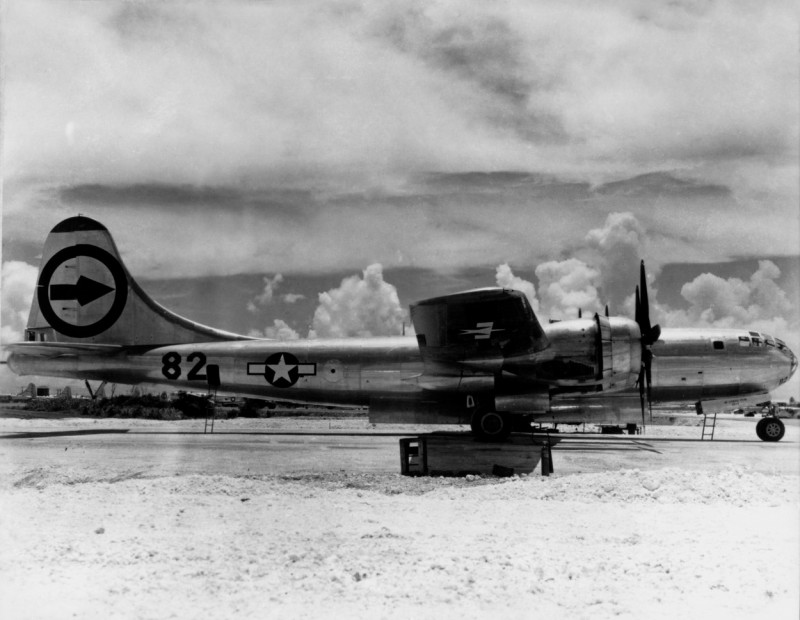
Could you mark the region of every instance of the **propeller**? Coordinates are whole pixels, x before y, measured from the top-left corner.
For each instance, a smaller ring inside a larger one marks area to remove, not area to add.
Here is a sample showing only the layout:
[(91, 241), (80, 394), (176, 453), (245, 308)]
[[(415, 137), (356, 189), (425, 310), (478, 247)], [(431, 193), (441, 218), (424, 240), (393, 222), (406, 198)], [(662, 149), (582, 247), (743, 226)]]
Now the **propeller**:
[(635, 304), (635, 321), (639, 325), (641, 336), (641, 368), (637, 381), (639, 389), (642, 417), (642, 426), (645, 427), (645, 393), (646, 395), (650, 417), (652, 422), (652, 402), (651, 398), (652, 388), (652, 362), (653, 356), (651, 347), (660, 337), (661, 329), (659, 325), (651, 325), (649, 313), (649, 302), (647, 290), (646, 275), (644, 261), (640, 263), (640, 284), (636, 287)]

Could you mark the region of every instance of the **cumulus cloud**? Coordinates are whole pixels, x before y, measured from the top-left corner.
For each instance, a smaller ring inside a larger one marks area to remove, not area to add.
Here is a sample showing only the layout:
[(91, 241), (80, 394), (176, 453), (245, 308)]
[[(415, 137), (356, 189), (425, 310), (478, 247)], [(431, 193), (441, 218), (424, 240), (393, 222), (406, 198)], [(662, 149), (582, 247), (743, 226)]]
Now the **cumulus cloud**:
[(279, 273), (272, 278), (265, 276), (263, 277), (264, 287), (261, 293), (248, 302), (247, 307), (248, 311), (252, 313), (257, 313), (259, 308), (272, 303), (275, 294), (275, 290), (284, 280), (283, 276)]
[(724, 279), (712, 273), (703, 273), (682, 287), (681, 294), (690, 305), (688, 309), (666, 312), (666, 320), (673, 326), (704, 326), (728, 328), (737, 327), (762, 330), (793, 342), (798, 340), (796, 336), (791, 336), (799, 329), (797, 314), (787, 294), (776, 282), (781, 270), (770, 260), (761, 260), (758, 268), (747, 281), (737, 278)]
[(500, 287), (521, 291), (525, 294), (535, 313), (539, 311), (539, 302), (536, 293), (535, 285), (531, 282), (514, 275), (511, 268), (507, 263), (499, 265), (496, 269), (496, 284)]
[[(575, 256), (559, 261), (549, 261), (539, 264), (535, 270), (538, 281), (539, 303), (543, 316), (556, 319), (568, 319), (577, 317), (579, 310), (590, 313), (602, 311), (606, 303), (618, 314), (633, 314), (633, 294), (639, 278), (639, 261), (647, 253), (647, 231), (633, 214), (613, 212), (608, 215), (602, 227), (590, 230), (578, 246), (569, 251)], [(504, 274), (504, 281), (509, 281), (507, 265), (497, 267), (498, 285), (502, 285), (500, 275)], [(655, 297), (652, 281), (657, 271), (657, 264), (648, 272), (650, 296)]]
[[(639, 263), (646, 255), (646, 233), (644, 227), (632, 213), (626, 212), (621, 213), (615, 212), (608, 215), (603, 227), (591, 230), (585, 237), (586, 253), (591, 263), (597, 270), (597, 285), (602, 291), (603, 298), (614, 308), (625, 308), (627, 300), (631, 298), (639, 281)], [(648, 273), (652, 280), (657, 272), (658, 264), (648, 262)]]
[(296, 303), (301, 300), (305, 299), (306, 297), (305, 295), (292, 293), (288, 293), (281, 296), (282, 301), (287, 304), (292, 304)]
[(20, 261), (8, 261), (2, 263), (2, 308), (0, 316), (0, 343), (6, 344), (23, 340), (24, 332), (36, 285), (37, 267)]
[(263, 330), (251, 330), (247, 335), (258, 338), (262, 338), (285, 341), (286, 340), (295, 340), (300, 338), (299, 333), (292, 328), (283, 320), (279, 319), (275, 319), (272, 326), (268, 326)]
[(383, 280), (382, 265), (377, 263), (368, 266), (363, 272), (363, 278), (356, 275), (343, 279), (339, 287), (319, 294), (319, 305), (315, 312), (309, 337), (314, 338), (344, 337), (357, 336), (385, 336), (402, 334), (404, 322), (407, 318), (406, 312), (400, 304), (396, 288)]
[(573, 319), (578, 317), (578, 311), (591, 312), (599, 311), (601, 305), (598, 298), (597, 282), (600, 275), (598, 271), (590, 267), (578, 259), (574, 258), (559, 262), (552, 261), (541, 264), (536, 269), (536, 275), (539, 281), (539, 289), (543, 309), (548, 317), (560, 319)]

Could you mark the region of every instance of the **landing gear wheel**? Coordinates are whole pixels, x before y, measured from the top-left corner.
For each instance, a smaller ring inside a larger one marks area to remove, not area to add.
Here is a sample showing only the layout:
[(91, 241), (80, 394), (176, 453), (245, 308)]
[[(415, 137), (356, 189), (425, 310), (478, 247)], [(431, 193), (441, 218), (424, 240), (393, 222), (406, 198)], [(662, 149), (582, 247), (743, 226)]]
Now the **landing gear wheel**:
[(506, 415), (493, 411), (484, 411), (477, 409), (473, 414), (471, 420), (471, 429), (478, 439), (482, 441), (501, 441), (507, 438), (511, 432), (512, 428), (511, 419)]
[(781, 440), (785, 433), (785, 425), (778, 417), (767, 417), (759, 421), (756, 427), (756, 433), (761, 440), (771, 442), (776, 442)]

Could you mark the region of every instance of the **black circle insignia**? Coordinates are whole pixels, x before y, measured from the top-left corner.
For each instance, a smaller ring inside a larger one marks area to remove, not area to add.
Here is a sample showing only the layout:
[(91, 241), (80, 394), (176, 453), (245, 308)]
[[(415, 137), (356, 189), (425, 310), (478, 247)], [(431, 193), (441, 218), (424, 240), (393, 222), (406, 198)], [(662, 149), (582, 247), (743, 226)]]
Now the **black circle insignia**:
[(276, 387), (290, 387), (298, 381), (300, 375), (298, 358), (292, 354), (287, 352), (279, 352), (266, 357), (264, 374), (267, 381), (272, 385)]
[[(58, 332), (68, 337), (81, 338), (87, 338), (101, 333), (111, 327), (121, 315), (125, 307), (128, 294), (128, 289), (126, 272), (118, 260), (110, 253), (96, 246), (85, 244), (79, 244), (62, 249), (56, 253), (42, 269), (37, 285), (37, 298), (41, 312), (46, 321)], [(87, 325), (76, 325), (65, 321), (59, 317), (53, 309), (50, 298), (50, 281), (57, 268), (65, 262), (79, 256), (87, 256), (100, 262), (108, 269), (114, 280), (114, 300), (108, 312), (102, 318), (95, 322)]]

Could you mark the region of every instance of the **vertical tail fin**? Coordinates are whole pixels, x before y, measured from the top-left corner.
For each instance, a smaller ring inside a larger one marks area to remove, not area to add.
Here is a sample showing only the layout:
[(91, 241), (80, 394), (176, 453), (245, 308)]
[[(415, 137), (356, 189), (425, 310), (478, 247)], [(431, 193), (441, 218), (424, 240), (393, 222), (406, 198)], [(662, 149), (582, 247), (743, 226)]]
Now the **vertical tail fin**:
[(26, 341), (71, 342), (146, 346), (227, 340), (241, 340), (249, 338), (200, 325), (170, 312), (151, 299), (133, 279), (123, 264), (116, 246), (108, 230), (100, 223), (87, 217), (79, 216), (66, 219), (54, 227), (45, 241), (36, 289), (26, 330)]
[(479, 366), (481, 361), (494, 360), (499, 364), (505, 358), (541, 350), (547, 346), (548, 340), (524, 294), (518, 291), (493, 288), (458, 293), (421, 301), (411, 306), (411, 315), (426, 370), (434, 374), (461, 373), (464, 364)]

